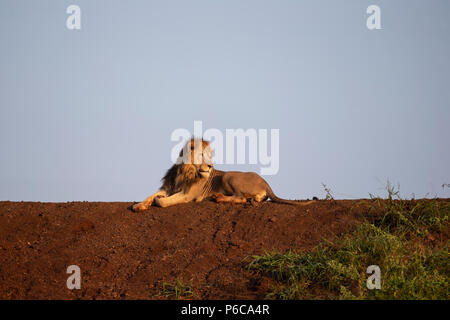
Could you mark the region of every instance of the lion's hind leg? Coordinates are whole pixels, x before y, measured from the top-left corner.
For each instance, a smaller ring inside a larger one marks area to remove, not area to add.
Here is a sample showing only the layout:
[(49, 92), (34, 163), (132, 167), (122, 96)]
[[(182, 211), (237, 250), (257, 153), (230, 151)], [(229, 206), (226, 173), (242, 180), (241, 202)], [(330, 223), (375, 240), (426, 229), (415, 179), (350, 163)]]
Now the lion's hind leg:
[(228, 196), (221, 194), (216, 194), (214, 197), (216, 202), (219, 203), (223, 203), (227, 202), (234, 203), (246, 203), (247, 201), (248, 200), (244, 197), (236, 196)]

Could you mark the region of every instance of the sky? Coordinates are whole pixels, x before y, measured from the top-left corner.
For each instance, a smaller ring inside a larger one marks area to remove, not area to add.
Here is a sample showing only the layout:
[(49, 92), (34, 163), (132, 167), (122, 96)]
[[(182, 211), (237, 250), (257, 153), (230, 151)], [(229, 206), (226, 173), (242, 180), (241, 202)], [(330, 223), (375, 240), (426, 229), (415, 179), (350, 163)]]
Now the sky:
[[(0, 7), (0, 200), (22, 201), (139, 201), (158, 189), (163, 175), (171, 165), (171, 151), (177, 143), (171, 140), (171, 134), (181, 127), (193, 133), (195, 120), (202, 121), (204, 129), (215, 128), (225, 133), (226, 129), (279, 129), (279, 169), (277, 174), (264, 176), (278, 196), (293, 199), (325, 197), (324, 183), (337, 199), (367, 198), (370, 194), (386, 196), (386, 181), (399, 186), (403, 197), (450, 197), (450, 189), (441, 186), (450, 182), (450, 58), (450, 0), (415, 1), (311, 0), (216, 0), (119, 1), (111, 0), (46, 0), (34, 1), (1, 0)], [(81, 30), (68, 30), (66, 8), (73, 3), (81, 8)], [(368, 6), (373, 4), (380, 7), (381, 30), (368, 30), (366, 23)], [(260, 171), (261, 164), (217, 164), (219, 170)]]

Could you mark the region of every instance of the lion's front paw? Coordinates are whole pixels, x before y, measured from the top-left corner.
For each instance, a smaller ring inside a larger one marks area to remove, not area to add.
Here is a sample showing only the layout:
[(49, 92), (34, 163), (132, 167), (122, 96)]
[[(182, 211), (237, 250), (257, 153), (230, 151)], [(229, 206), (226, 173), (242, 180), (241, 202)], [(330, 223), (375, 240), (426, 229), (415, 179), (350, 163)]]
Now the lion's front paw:
[(134, 212), (138, 212), (147, 210), (148, 208), (145, 204), (141, 203), (139, 203), (134, 205), (133, 205), (132, 209)]
[(167, 206), (165, 200), (166, 200), (165, 197), (159, 197), (155, 198), (154, 202), (156, 206), (162, 207), (166, 207)]

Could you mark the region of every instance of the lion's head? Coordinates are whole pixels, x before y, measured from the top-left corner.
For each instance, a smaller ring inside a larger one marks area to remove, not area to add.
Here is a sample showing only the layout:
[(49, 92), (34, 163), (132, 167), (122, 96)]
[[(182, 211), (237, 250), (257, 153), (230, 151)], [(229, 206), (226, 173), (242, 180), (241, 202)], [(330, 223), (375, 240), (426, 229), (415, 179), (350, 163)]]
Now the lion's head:
[(163, 188), (170, 193), (173, 193), (181, 191), (186, 191), (195, 183), (203, 179), (207, 180), (209, 177), (213, 169), (212, 158), (212, 150), (208, 141), (201, 139), (192, 138), (188, 141), (180, 152), (178, 160), (167, 172), (163, 179)]

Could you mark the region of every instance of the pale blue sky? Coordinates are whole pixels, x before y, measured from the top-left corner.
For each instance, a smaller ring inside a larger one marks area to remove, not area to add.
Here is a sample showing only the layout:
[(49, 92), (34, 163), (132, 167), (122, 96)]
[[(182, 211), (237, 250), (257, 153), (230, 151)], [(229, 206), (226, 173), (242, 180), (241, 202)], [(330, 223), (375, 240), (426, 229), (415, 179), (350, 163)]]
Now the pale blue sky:
[[(278, 175), (265, 177), (279, 196), (300, 199), (325, 195), (320, 183), (325, 182), (339, 198), (367, 197), (369, 192), (382, 195), (387, 178), (400, 185), (403, 196), (450, 196), (450, 189), (443, 190), (441, 184), (450, 182), (449, 122), (450, 118), (450, 4), (448, 0), (417, 1), (309, 0), (148, 1), (76, 0), (31, 1), (1, 0), (0, 5), (0, 200), (67, 201), (77, 200), (120, 201), (141, 200), (159, 187), (159, 181), (170, 164), (171, 132), (179, 127), (193, 130), (193, 120), (202, 120), (205, 128), (232, 129), (243, 128), (280, 129), (280, 169)], [(66, 28), (66, 9), (71, 3), (81, 6), (81, 31), (71, 31)], [(366, 26), (366, 8), (371, 4), (380, 5), (382, 30), (369, 31)], [(258, 166), (221, 166), (223, 170), (259, 170)]]

